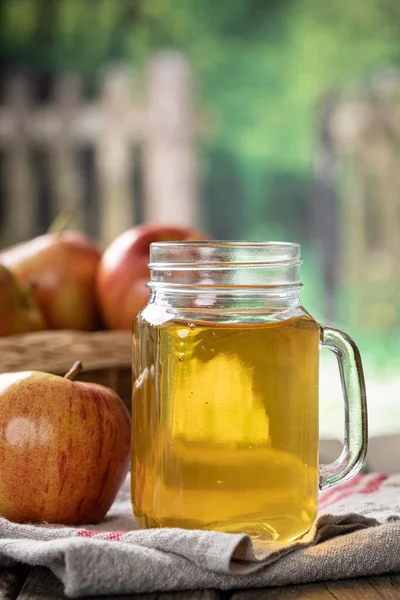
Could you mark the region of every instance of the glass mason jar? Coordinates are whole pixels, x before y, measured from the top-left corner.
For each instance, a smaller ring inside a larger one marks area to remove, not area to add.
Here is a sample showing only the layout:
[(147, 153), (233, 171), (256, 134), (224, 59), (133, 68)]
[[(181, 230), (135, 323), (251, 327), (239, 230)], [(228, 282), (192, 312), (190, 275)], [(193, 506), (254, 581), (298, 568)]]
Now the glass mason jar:
[[(173, 527), (211, 529), (229, 532), (243, 532), (269, 540), (286, 541), (294, 540), (309, 530), (316, 517), (319, 489), (325, 489), (354, 476), (361, 468), (367, 448), (367, 422), (364, 380), (359, 352), (353, 341), (345, 333), (318, 324), (302, 306), (299, 297), (300, 245), (287, 243), (217, 242), (191, 242), (152, 243), (150, 257), (150, 301), (134, 321), (132, 425), (132, 500), (135, 516), (142, 527)], [(345, 439), (342, 455), (331, 465), (318, 466), (318, 388), (320, 347), (327, 347), (337, 355), (345, 404)]]

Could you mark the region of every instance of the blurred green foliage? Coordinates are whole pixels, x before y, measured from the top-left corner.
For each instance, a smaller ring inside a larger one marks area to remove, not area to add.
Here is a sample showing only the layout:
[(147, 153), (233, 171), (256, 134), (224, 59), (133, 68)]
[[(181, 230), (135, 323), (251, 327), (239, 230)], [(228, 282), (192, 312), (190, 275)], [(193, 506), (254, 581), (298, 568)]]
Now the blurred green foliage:
[[(304, 279), (307, 285), (304, 300), (317, 315), (323, 312), (320, 304), (320, 267), (313, 243), (312, 219), (310, 198), (319, 104), (324, 95), (353, 79), (359, 79), (384, 66), (400, 64), (400, 0), (231, 0), (220, 2), (213, 0), (3, 0), (0, 5), (1, 62), (8, 68), (23, 64), (45, 78), (64, 70), (78, 71), (84, 76), (88, 90), (95, 93), (99, 71), (106, 62), (123, 60), (139, 71), (151, 53), (158, 49), (172, 48), (184, 51), (194, 67), (197, 98), (207, 124), (207, 134), (202, 146), (201, 165), (206, 226), (219, 238), (288, 239), (305, 244), (306, 266)], [(386, 349), (397, 342), (388, 342), (380, 354), (386, 358)], [(374, 345), (369, 339), (365, 341), (372, 349)]]
[(329, 3), (318, 0), (231, 0), (224, 2), (203, 0), (2, 0), (0, 17), (0, 34), (2, 42), (2, 59), (10, 64), (27, 63), (38, 72), (49, 74), (68, 69), (79, 70), (93, 87), (100, 68), (106, 61), (124, 59), (136, 67), (141, 65), (151, 52), (159, 48), (178, 48), (187, 54), (195, 70), (200, 104), (205, 107), (210, 121), (211, 135), (207, 143), (237, 160), (247, 206), (258, 213), (271, 193), (272, 179), (290, 173), (307, 178), (311, 167), (318, 102), (323, 94), (348, 80), (390, 63), (398, 63), (400, 59), (400, 3), (396, 0), (333, 0)]

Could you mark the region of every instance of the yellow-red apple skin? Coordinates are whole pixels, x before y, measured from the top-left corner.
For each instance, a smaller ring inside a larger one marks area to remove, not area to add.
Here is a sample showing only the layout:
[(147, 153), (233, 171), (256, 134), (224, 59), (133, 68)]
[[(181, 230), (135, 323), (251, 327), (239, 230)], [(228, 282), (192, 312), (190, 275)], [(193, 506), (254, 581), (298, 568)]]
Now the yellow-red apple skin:
[(58, 234), (48, 233), (0, 252), (0, 263), (4, 264), (24, 286), (31, 287), (34, 298), (46, 320), (46, 328), (51, 329), (94, 330), (98, 325), (98, 315), (95, 285), (97, 268), (102, 255), (92, 240), (82, 233), (71, 231), (66, 231)]
[(11, 272), (4, 265), (0, 264), (0, 336), (5, 336), (24, 333), (41, 330), (45, 329), (45, 319), (34, 301), (29, 290), (23, 290)]
[(122, 330), (131, 330), (133, 320), (138, 313), (147, 303), (149, 296), (149, 290), (145, 287), (150, 277), (148, 266), (149, 260), (150, 244), (154, 242), (197, 240), (207, 240), (209, 236), (198, 230), (190, 228), (171, 225), (151, 224), (143, 224), (128, 230), (115, 239), (105, 251), (99, 265), (97, 273), (97, 292), (98, 302), (103, 320), (106, 326), (111, 329)]
[(130, 450), (130, 419), (128, 411), (120, 398), (112, 391), (100, 385), (71, 381), (58, 376), (40, 372), (30, 371), (21, 373), (0, 374), (0, 515), (10, 520), (18, 522), (43, 522), (76, 525), (96, 523), (104, 517), (111, 505), (128, 471)]

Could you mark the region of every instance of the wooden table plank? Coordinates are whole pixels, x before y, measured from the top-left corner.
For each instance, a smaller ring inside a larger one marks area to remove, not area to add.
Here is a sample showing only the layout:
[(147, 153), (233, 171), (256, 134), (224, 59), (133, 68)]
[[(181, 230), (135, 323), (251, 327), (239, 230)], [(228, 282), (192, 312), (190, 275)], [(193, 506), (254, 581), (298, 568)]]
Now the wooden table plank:
[(245, 590), (236, 592), (232, 595), (231, 600), (312, 600), (332, 600), (337, 597), (331, 594), (323, 583), (315, 583), (313, 584), (291, 585), (291, 586), (275, 588), (265, 588), (257, 590)]
[(0, 598), (6, 600), (15, 600), (23, 586), (29, 572), (29, 568), (22, 565), (13, 567), (0, 569)]
[[(270, 588), (234, 591), (234, 592), (219, 592), (215, 590), (204, 590), (149, 594), (134, 594), (115, 597), (127, 600), (379, 600), (400, 600), (400, 575), (389, 575), (387, 576), (365, 578), (289, 586), (278, 588)], [(17, 600), (65, 600), (62, 583), (49, 569), (41, 568), (35, 568), (30, 571)], [(12, 582), (19, 581), (21, 586), (21, 576), (9, 569), (7, 574), (0, 581), (0, 592), (3, 580)], [(4, 595), (0, 594), (0, 598), (15, 599), (18, 595)], [(100, 595), (97, 600), (105, 600)]]
[(221, 600), (221, 593), (215, 590), (196, 590), (190, 591), (169, 592), (152, 594), (135, 594), (124, 596), (117, 596), (115, 597), (127, 600)]
[(331, 582), (326, 585), (332, 596), (341, 600), (366, 600), (378, 598), (389, 600), (399, 600), (400, 596), (400, 575), (395, 576), (387, 576), (364, 578), (353, 580), (337, 582)]
[(391, 575), (389, 576), (372, 577), (328, 582), (322, 582), (310, 584), (295, 585), (278, 588), (266, 588), (258, 590), (248, 590), (238, 591), (233, 593), (230, 600), (379, 600), (400, 600), (400, 575)]

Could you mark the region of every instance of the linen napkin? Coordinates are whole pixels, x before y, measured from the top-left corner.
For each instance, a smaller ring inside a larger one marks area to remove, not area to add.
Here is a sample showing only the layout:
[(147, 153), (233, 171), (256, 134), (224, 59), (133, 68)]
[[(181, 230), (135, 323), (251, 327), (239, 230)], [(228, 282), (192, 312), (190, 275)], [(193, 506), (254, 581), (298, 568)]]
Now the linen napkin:
[(66, 595), (72, 597), (207, 588), (228, 589), (273, 586), (386, 573), (400, 571), (400, 475), (360, 474), (351, 481), (321, 494), (319, 516), (313, 529), (297, 543), (286, 545), (253, 541), (245, 535), (220, 533), (211, 531), (188, 531), (180, 529), (139, 530), (132, 515), (129, 490), (129, 477), (125, 482), (105, 521), (93, 527), (77, 528), (42, 525), (14, 524), (0, 517), (0, 565), (10, 565), (17, 562), (48, 567), (63, 581)]

